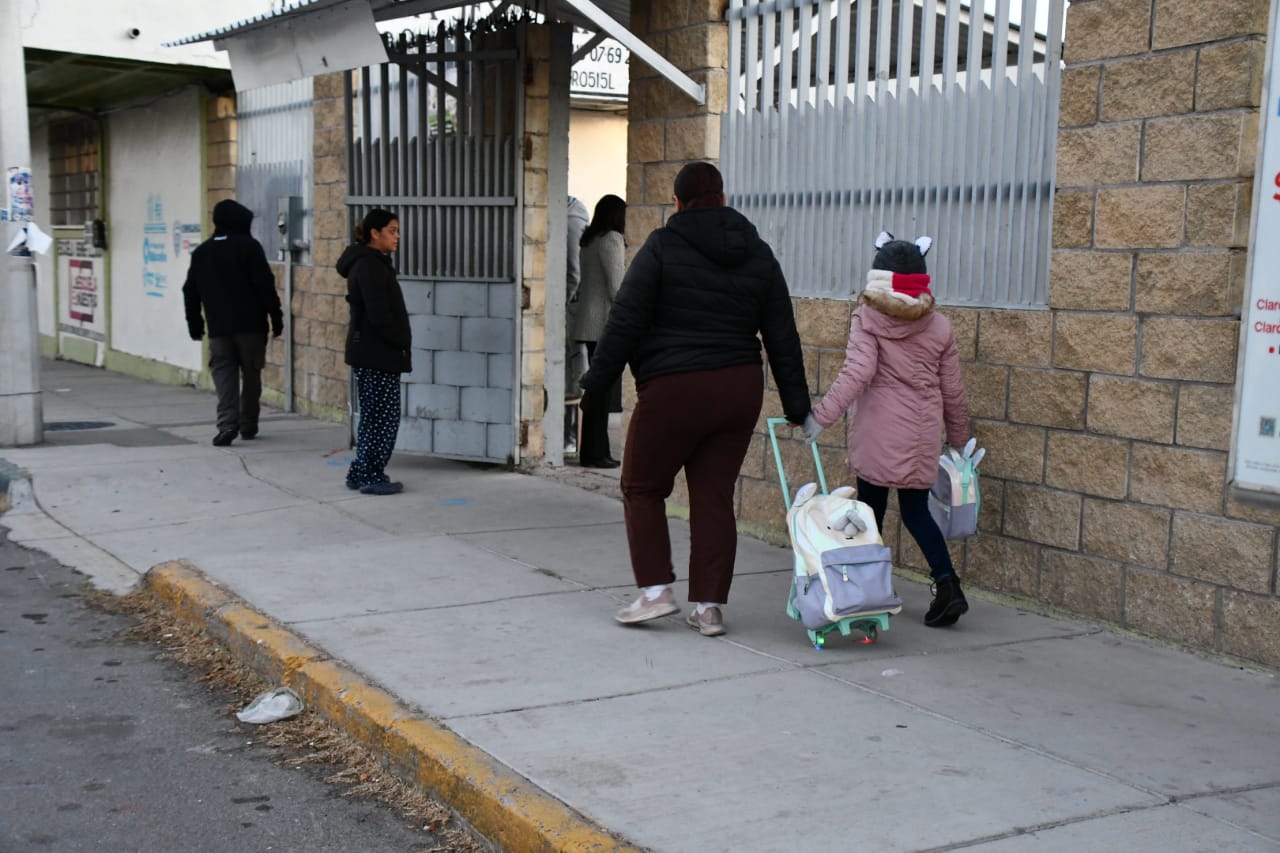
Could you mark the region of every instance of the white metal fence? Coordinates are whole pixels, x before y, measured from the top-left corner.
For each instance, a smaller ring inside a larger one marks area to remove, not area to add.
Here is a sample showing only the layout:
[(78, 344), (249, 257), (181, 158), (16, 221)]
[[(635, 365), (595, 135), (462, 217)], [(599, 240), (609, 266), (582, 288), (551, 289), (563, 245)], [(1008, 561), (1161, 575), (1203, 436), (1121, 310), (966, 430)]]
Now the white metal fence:
[[(312, 79), (307, 79), (239, 92), (237, 102), (238, 159), (236, 177), (236, 198), (255, 213), (251, 234), (262, 243), (269, 259), (277, 261), (283, 242), (276, 225), (280, 197), (296, 196), (301, 198), (304, 212), (303, 239), (310, 243), (311, 235), (313, 144)], [(309, 250), (299, 259), (304, 263), (310, 263)]]
[[(728, 112), (722, 122), (721, 164), (731, 203), (752, 219), (776, 251), (794, 294), (842, 299), (860, 290), (882, 228), (908, 240), (925, 233), (936, 239), (928, 262), (936, 294), (943, 303), (1014, 307), (1046, 306), (1064, 0), (988, 0), (963, 5), (957, 0), (732, 0), (729, 12), (731, 68)], [(1023, 24), (1011, 23), (1011, 11)]]

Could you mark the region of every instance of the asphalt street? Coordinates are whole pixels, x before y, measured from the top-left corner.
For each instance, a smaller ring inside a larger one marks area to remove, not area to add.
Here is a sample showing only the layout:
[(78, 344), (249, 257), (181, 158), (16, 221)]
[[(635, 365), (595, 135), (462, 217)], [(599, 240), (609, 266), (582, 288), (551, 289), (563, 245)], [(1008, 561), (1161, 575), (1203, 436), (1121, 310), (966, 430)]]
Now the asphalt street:
[(83, 577), (39, 552), (23, 549), (0, 535), (0, 683), (4, 689), (0, 717), (0, 852), (105, 851), (241, 853), (272, 851), (426, 851), (439, 843), (387, 806), (345, 798), (313, 768), (289, 769), (277, 763), (278, 751), (259, 742), (263, 729), (238, 723), (227, 711), (233, 697), (210, 690), (177, 664), (156, 660), (155, 648), (118, 638), (131, 618), (107, 614), (85, 606)]

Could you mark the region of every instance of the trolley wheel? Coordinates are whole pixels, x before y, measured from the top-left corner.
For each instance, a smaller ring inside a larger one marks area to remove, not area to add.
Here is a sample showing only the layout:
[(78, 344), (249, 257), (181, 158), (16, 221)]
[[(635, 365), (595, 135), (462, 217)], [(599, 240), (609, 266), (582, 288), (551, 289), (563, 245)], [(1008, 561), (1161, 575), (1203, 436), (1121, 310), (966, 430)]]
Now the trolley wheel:
[(876, 624), (872, 623), (869, 623), (864, 626), (864, 631), (866, 635), (865, 643), (874, 643), (877, 641), (879, 632)]

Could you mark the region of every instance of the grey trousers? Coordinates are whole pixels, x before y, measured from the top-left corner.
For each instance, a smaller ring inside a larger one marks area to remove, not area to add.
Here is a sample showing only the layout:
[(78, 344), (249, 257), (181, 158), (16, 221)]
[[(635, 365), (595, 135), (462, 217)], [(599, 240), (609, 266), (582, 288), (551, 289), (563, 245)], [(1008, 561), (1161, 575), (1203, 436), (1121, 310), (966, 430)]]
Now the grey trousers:
[(209, 337), (209, 364), (217, 395), (217, 428), (219, 432), (237, 430), (242, 434), (252, 434), (257, 432), (260, 409), (261, 372), (265, 364), (267, 332), (234, 334), (229, 336)]

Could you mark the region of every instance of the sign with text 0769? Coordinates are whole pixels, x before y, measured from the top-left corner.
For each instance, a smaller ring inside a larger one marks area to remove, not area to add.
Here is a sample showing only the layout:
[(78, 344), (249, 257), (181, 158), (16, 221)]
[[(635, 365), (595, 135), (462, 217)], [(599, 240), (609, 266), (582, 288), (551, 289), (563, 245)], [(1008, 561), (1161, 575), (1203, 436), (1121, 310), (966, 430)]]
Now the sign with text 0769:
[[(629, 74), (629, 50), (610, 38), (593, 47), (584, 57), (574, 64), (571, 70), (570, 93), (572, 97), (606, 100), (625, 100), (628, 94)], [(591, 40), (592, 34), (575, 33), (574, 38), (575, 53)]]

